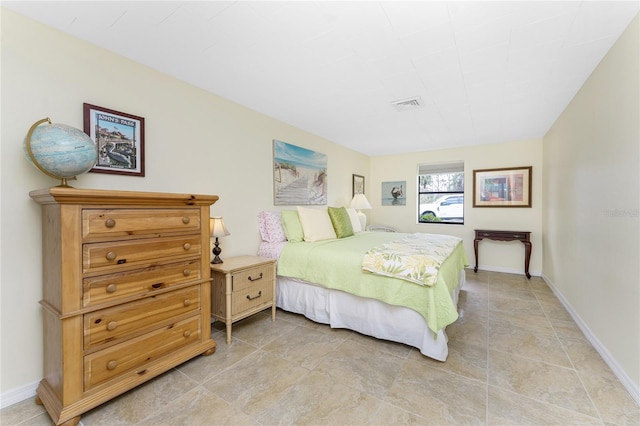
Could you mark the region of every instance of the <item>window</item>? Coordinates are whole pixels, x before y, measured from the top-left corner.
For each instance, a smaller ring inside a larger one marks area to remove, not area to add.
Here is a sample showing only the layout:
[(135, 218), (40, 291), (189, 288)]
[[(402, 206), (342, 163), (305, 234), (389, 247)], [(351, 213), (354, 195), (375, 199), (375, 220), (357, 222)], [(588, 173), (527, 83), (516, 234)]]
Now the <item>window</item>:
[(424, 164), (420, 164), (418, 168), (418, 223), (433, 223), (464, 224), (464, 164), (461, 160), (456, 162)]

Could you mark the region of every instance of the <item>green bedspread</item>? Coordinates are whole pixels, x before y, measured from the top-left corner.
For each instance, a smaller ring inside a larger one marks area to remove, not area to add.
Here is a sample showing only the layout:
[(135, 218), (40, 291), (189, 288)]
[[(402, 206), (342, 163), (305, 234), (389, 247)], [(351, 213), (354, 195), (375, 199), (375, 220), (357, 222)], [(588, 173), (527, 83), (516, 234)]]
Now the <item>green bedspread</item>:
[(279, 258), (277, 270), (278, 275), (295, 278), (322, 285), (328, 288), (340, 290), (362, 297), (373, 298), (389, 304), (407, 307), (419, 312), (426, 320), (431, 330), (435, 332), (454, 322), (458, 317), (457, 309), (451, 297), (452, 290), (458, 285), (458, 273), (468, 262), (462, 243), (458, 244), (440, 266), (436, 282), (434, 286), (422, 286), (399, 279), (372, 274), (362, 270), (362, 263), (365, 253), (373, 247), (401, 239), (409, 234), (373, 232), (361, 232), (351, 237), (313, 242), (290, 243), (286, 244)]

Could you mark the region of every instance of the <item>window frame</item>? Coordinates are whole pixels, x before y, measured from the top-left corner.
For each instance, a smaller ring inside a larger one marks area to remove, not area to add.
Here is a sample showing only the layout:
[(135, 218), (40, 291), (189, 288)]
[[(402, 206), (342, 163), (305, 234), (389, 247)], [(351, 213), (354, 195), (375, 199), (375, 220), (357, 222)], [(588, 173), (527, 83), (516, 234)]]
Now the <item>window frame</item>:
[[(465, 180), (464, 169), (464, 161), (451, 161), (442, 163), (424, 163), (418, 164), (417, 181), (417, 220), (418, 224), (439, 224), (464, 225), (464, 217), (465, 209), (464, 204), (465, 191), (464, 184)], [(427, 205), (434, 204), (439, 201), (442, 197), (446, 197), (449, 194), (456, 195), (460, 194), (462, 198), (461, 217), (445, 218), (445, 219), (434, 217), (438, 220), (423, 220), (422, 207)], [(453, 189), (440, 187), (430, 190), (423, 189), (421, 177), (427, 175), (433, 175), (456, 174), (457, 172), (462, 174), (457, 183), (459, 186)], [(421, 200), (424, 195), (431, 196), (432, 201), (427, 203), (421, 203)]]

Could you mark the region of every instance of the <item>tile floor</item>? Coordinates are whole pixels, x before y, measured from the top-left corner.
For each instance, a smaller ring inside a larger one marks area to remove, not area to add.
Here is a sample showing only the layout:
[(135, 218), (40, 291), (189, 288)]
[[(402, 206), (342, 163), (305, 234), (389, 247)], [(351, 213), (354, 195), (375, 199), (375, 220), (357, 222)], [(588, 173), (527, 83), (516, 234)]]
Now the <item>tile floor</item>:
[[(640, 425), (640, 410), (543, 281), (535, 276), (530, 281), (519, 275), (467, 271), (467, 282), (460, 297), (461, 318), (447, 329), (450, 340), (450, 357), (443, 363), (426, 358), (413, 348), (314, 323), (301, 316), (278, 310), (276, 323), (271, 322), (269, 310), (234, 324), (232, 345), (225, 344), (224, 324), (213, 323), (214, 337), (218, 344), (217, 353), (208, 357), (200, 356), (133, 390), (85, 414), (80, 422), (85, 425), (345, 425), (435, 424), (444, 425), (562, 425), (569, 424)], [(48, 415), (30, 399), (0, 410), (1, 425), (51, 425)]]

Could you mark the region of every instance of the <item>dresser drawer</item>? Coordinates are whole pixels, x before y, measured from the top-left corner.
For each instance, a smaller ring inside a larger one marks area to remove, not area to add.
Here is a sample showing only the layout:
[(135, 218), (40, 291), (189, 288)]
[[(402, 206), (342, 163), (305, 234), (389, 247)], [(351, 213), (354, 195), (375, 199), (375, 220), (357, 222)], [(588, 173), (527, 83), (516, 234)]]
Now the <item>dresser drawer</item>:
[(97, 386), (111, 379), (131, 371), (138, 369), (137, 373), (142, 374), (145, 370), (146, 365), (175, 350), (191, 343), (197, 343), (200, 338), (200, 315), (177, 322), (124, 342), (89, 355), (84, 357), (84, 387), (85, 391)]
[(243, 288), (233, 292), (231, 305), (231, 316), (248, 311), (263, 305), (271, 305), (273, 301), (273, 280), (269, 279), (263, 279), (252, 286)]
[(199, 235), (142, 239), (128, 241), (97, 243), (83, 244), (83, 273), (89, 273), (110, 270), (114, 272), (118, 270), (130, 270), (132, 265), (136, 266), (148, 264), (150, 266), (178, 260), (197, 257), (201, 256), (201, 241)]
[(121, 299), (130, 298), (189, 282), (198, 282), (202, 279), (199, 260), (194, 260), (162, 265), (152, 266), (136, 271), (124, 272), (88, 278), (83, 279), (83, 307), (97, 306), (102, 304), (116, 302)]
[(254, 286), (261, 282), (268, 281), (272, 281), (273, 266), (271, 264), (267, 264), (235, 273), (233, 276), (232, 290), (235, 291)]
[(82, 213), (83, 239), (85, 241), (115, 237), (170, 233), (198, 233), (200, 228), (200, 218), (198, 209), (84, 209)]
[(141, 334), (149, 330), (172, 321), (177, 316), (200, 310), (200, 287), (196, 286), (174, 291), (94, 312), (84, 315), (84, 350), (130, 336), (134, 333)]

